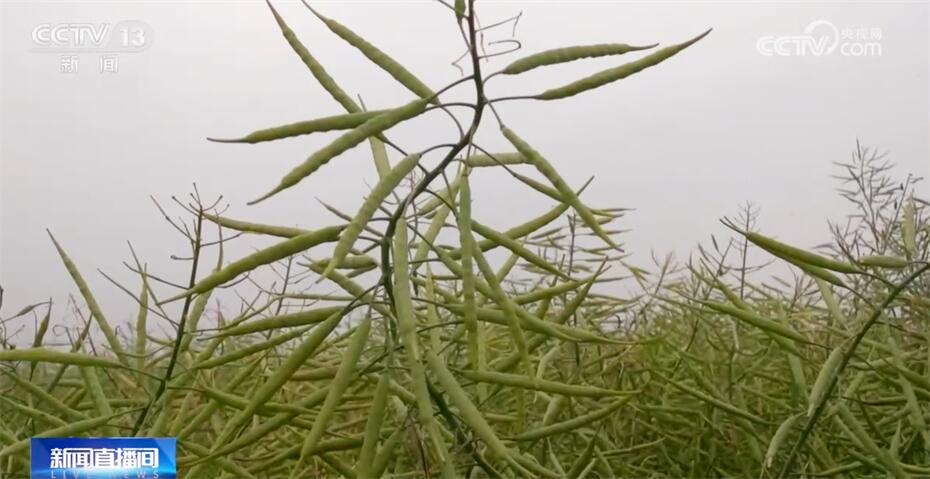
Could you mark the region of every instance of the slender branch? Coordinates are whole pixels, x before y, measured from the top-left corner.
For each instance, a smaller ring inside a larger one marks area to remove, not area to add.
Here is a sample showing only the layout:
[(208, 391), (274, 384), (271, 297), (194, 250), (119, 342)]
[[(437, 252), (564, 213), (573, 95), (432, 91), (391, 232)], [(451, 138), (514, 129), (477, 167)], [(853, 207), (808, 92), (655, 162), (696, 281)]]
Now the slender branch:
[[(136, 436), (143, 425), (148, 414), (152, 407), (164, 393), (171, 378), (176, 365), (185, 330), (193, 295), (188, 295), (185, 299), (170, 359), (165, 374), (152, 398), (142, 410), (129, 436)], [(196, 282), (197, 272), (201, 249), (201, 237), (204, 215), (203, 209), (198, 209), (194, 236), (192, 242), (193, 256), (188, 285), (188, 289), (192, 288)]]

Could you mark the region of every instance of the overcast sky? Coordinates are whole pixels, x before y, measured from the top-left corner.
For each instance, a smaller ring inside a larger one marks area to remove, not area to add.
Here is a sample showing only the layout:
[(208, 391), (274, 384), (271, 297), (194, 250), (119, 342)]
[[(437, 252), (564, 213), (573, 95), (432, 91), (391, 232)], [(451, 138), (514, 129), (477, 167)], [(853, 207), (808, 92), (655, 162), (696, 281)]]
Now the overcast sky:
[[(168, 255), (186, 254), (183, 240), (157, 215), (150, 194), (167, 204), (171, 195), (186, 195), (195, 181), (206, 198), (224, 194), (232, 217), (313, 228), (336, 223), (315, 198), (353, 212), (376, 177), (368, 148), (356, 148), (299, 185), (257, 206), (244, 205), (276, 184), (283, 174), (334, 136), (325, 134), (260, 145), (227, 145), (207, 142), (206, 136), (231, 137), (269, 126), (342, 112), (285, 43), (264, 2), (2, 2), (0, 26), (0, 282), (7, 291), (2, 317), (24, 305), (53, 296), (59, 305), (75, 290), (44, 230), (50, 228), (78, 265), (111, 317), (125, 320), (135, 311), (130, 300), (95, 271), (98, 267), (137, 290), (137, 282), (120, 264), (131, 257), (125, 242), (130, 240), (152, 271), (183, 282), (184, 269)], [(558, 102), (507, 102), (498, 109), (508, 124), (548, 157), (574, 186), (597, 177), (584, 196), (587, 204), (636, 208), (623, 222), (626, 248), (644, 265), (652, 251), (686, 257), (697, 243), (724, 232), (717, 219), (737, 212), (741, 203), (752, 200), (761, 210), (760, 228), (792, 243), (811, 246), (829, 238), (826, 221), (850, 212), (834, 192), (833, 162), (848, 160), (858, 140), (888, 153), (901, 175), (930, 173), (928, 86), (928, 7), (926, 2), (482, 2), (478, 3), (484, 25), (522, 13), (513, 38), (522, 42), (523, 51), (487, 62), (482, 68), (491, 72), (520, 55), (566, 45), (614, 42), (665, 45), (683, 41), (713, 26), (712, 35), (662, 65), (596, 91)], [(397, 2), (314, 2), (320, 11), (360, 33), (436, 89), (461, 76), (451, 64), (465, 49), (450, 10), (426, 0)], [(369, 108), (385, 108), (408, 102), (412, 95), (330, 32), (299, 3), (277, 1), (280, 13), (347, 92), (362, 96)], [(475, 217), (502, 229), (548, 210), (552, 202), (512, 182), (504, 173), (487, 170), (474, 175)], [(490, 82), (489, 96), (535, 93), (625, 61), (623, 57), (584, 61)], [(457, 139), (452, 123), (437, 114), (405, 124), (390, 135), (410, 151)], [(64, 24), (107, 25), (106, 49), (86, 40), (80, 53), (45, 44), (52, 27)], [(508, 150), (491, 122), (479, 133), (478, 142), (493, 150)], [(510, 26), (488, 30), (487, 41), (511, 39)], [(229, 255), (239, 256), (258, 243), (239, 242)], [(470, 98), (469, 86), (447, 98)], [(115, 48), (126, 39), (130, 49)]]

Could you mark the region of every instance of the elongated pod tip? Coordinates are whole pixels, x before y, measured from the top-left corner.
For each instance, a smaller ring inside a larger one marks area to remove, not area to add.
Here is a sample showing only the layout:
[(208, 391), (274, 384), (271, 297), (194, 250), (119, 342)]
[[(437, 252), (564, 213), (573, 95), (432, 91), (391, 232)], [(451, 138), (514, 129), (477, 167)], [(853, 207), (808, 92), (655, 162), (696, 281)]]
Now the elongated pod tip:
[(265, 0), (266, 5), (268, 6), (278, 25), (282, 27), (286, 27), (282, 19), (273, 5), (270, 1), (271, 0)]
[(285, 189), (286, 187), (282, 185), (279, 185), (272, 190), (260, 197), (247, 203), (249, 206), (257, 204), (267, 199)]
[(666, 47), (653, 53), (652, 55), (658, 55), (663, 57), (658, 61), (661, 62), (668, 58), (689, 47), (702, 39), (712, 32), (714, 28), (710, 28), (702, 33), (684, 42)]
[(206, 140), (217, 143), (244, 143), (248, 141), (243, 138), (239, 138), (229, 139), (218, 138), (206, 137)]
[(318, 12), (305, 0), (301, 0), (301, 1), (306, 8), (311, 11), (312, 14), (321, 20), (325, 22), (329, 19), (323, 16)]
[(501, 72), (506, 75), (511, 75), (524, 73), (537, 68), (562, 64), (584, 59), (626, 54), (626, 53), (652, 49), (660, 44), (656, 43), (648, 45), (632, 45), (619, 43), (606, 44), (580, 45), (543, 51), (517, 60), (505, 67)]
[(709, 28), (709, 29), (692, 39), (682, 44), (682, 47), (686, 47), (702, 39), (713, 31), (713, 28)]
[(57, 240), (53, 235), (51, 231), (47, 227), (46, 231), (58, 253), (64, 259), (66, 259), (66, 254), (64, 250)]

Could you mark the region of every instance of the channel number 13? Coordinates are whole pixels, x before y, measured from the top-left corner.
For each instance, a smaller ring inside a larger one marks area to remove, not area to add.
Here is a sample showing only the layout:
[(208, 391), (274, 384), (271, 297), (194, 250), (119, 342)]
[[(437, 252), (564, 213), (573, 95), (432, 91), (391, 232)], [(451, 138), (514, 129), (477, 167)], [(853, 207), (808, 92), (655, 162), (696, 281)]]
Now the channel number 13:
[(146, 42), (146, 29), (141, 25), (133, 25), (131, 26), (125, 26), (120, 29), (122, 44), (123, 47), (135, 48), (139, 48), (144, 46)]

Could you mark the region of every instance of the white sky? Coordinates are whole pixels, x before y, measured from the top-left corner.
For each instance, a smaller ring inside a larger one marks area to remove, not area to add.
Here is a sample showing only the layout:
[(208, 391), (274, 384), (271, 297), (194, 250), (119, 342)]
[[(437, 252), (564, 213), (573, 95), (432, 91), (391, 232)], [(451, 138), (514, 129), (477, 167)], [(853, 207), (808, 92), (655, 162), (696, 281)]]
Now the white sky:
[[(231, 137), (272, 125), (342, 113), (288, 47), (263, 2), (3, 2), (0, 11), (0, 283), (7, 290), (3, 318), (24, 305), (54, 297), (62, 315), (66, 297), (75, 290), (43, 229), (50, 228), (84, 273), (112, 321), (132, 317), (135, 306), (94, 269), (99, 268), (137, 290), (137, 281), (120, 264), (130, 258), (125, 241), (131, 241), (152, 271), (184, 282), (184, 266), (168, 259), (170, 254), (186, 254), (182, 240), (156, 213), (149, 194), (168, 204), (170, 195), (185, 196), (195, 181), (206, 197), (224, 194), (231, 217), (314, 228), (336, 223), (315, 198), (353, 212), (376, 177), (368, 148), (356, 148), (293, 188), (254, 208), (244, 204), (274, 186), (284, 173), (334, 136), (329, 133), (256, 146), (207, 143), (205, 136)], [(792, 243), (809, 246), (828, 239), (826, 220), (849, 212), (834, 191), (833, 162), (847, 160), (857, 141), (888, 152), (901, 173), (930, 174), (928, 86), (928, 7), (926, 2), (484, 2), (478, 2), (485, 24), (523, 12), (516, 34), (523, 51), (483, 65), (490, 72), (521, 55), (559, 46), (608, 42), (672, 44), (714, 27), (712, 35), (662, 65), (605, 88), (558, 102), (507, 102), (499, 107), (505, 121), (551, 160), (574, 186), (596, 175), (584, 198), (590, 205), (636, 207), (620, 226), (633, 229), (624, 240), (637, 261), (646, 264), (652, 251), (686, 257), (696, 244), (724, 231), (717, 220), (750, 199), (761, 208), (760, 228)], [(464, 49), (450, 11), (426, 0), (397, 2), (314, 2), (318, 9), (369, 39), (437, 89), (460, 75), (450, 64)], [(298, 2), (277, 1), (279, 12), (348, 93), (362, 95), (370, 108), (384, 108), (408, 102), (412, 95), (330, 32)], [(120, 53), (118, 74), (99, 73), (98, 52), (80, 53), (77, 73), (59, 73), (60, 53), (38, 52), (30, 34), (38, 24), (83, 23), (115, 25), (123, 20), (140, 20), (150, 26), (150, 46), (140, 53)], [(869, 42), (880, 44), (881, 56), (850, 57), (839, 54), (765, 57), (757, 51), (757, 40), (766, 35), (799, 35), (814, 20), (827, 20), (841, 32), (869, 32)], [(474, 178), (477, 219), (502, 229), (548, 210), (551, 202), (514, 183), (501, 172), (481, 171)], [(539, 92), (624, 61), (623, 57), (592, 60), (492, 81), (489, 96)], [(455, 139), (451, 122), (437, 114), (406, 124), (390, 135), (410, 151)], [(491, 150), (507, 150), (490, 118), (477, 140)], [(235, 258), (259, 243), (241, 241), (228, 253)], [(510, 38), (507, 28), (489, 32), (489, 40)], [(448, 99), (471, 98), (467, 86)]]

